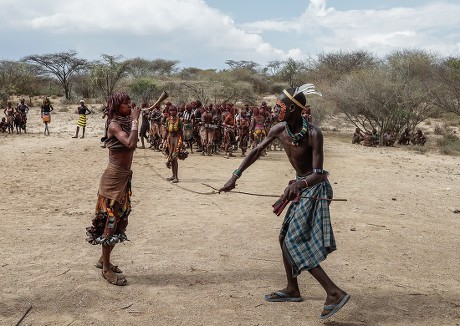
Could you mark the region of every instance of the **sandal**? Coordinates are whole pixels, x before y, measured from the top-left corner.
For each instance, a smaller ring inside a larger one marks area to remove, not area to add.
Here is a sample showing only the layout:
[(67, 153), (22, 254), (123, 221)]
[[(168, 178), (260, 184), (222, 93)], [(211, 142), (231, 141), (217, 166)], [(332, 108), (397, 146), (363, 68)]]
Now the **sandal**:
[(110, 283), (114, 285), (121, 286), (123, 286), (127, 284), (127, 281), (125, 277), (121, 276), (113, 275), (116, 277), (113, 279), (109, 279), (105, 274), (103, 270), (101, 273), (103, 278), (107, 280)]
[[(110, 270), (111, 268), (112, 272), (117, 273), (122, 273), (122, 270), (116, 265), (114, 265), (110, 264)], [(95, 266), (95, 267), (99, 269), (103, 269), (103, 264), (101, 262), (97, 262)]]

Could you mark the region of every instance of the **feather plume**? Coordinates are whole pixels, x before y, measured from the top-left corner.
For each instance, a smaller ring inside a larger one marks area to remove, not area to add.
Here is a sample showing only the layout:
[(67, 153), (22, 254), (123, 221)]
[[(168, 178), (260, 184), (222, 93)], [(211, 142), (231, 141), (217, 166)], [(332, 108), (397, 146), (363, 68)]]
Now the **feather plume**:
[(293, 96), (294, 97), (301, 92), (305, 94), (305, 96), (312, 94), (313, 94), (321, 96), (323, 95), (319, 92), (315, 91), (315, 87), (314, 84), (305, 84), (296, 88), (294, 93)]

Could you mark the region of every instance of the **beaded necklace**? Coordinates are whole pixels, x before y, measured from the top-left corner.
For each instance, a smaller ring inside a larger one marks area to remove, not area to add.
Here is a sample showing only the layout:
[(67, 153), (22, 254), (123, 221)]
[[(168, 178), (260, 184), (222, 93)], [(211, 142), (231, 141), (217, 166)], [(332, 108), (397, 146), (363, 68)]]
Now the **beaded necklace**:
[(297, 146), (299, 143), (305, 136), (308, 132), (309, 128), (308, 125), (308, 121), (304, 118), (302, 117), (303, 122), (302, 123), (302, 128), (299, 132), (294, 134), (289, 128), (287, 123), (286, 122), (285, 128), (287, 133), (292, 139), (292, 144)]

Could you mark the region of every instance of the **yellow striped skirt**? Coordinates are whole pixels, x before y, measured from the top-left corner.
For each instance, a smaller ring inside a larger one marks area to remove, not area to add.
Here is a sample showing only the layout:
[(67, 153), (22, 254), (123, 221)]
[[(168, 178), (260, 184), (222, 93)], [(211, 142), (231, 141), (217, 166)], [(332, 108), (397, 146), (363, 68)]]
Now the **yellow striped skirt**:
[(80, 114), (79, 117), (77, 124), (80, 127), (86, 127), (87, 123), (87, 118), (85, 114)]

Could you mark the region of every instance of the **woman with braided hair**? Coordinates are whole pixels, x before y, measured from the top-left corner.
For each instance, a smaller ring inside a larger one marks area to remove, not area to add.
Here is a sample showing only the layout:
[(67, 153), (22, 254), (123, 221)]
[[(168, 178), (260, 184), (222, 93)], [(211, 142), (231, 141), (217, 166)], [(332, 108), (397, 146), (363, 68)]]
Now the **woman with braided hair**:
[(132, 175), (131, 166), (138, 139), (138, 121), (141, 110), (137, 107), (132, 107), (130, 97), (125, 93), (117, 93), (110, 96), (107, 103), (108, 114), (107, 137), (104, 142), (109, 150), (109, 161), (106, 169), (101, 177), (95, 214), (91, 226), (87, 228), (88, 242), (93, 245), (102, 244), (102, 254), (95, 267), (102, 268), (102, 275), (109, 283), (121, 286), (127, 283), (126, 278), (115, 273), (122, 273), (118, 266), (111, 264), (110, 255), (116, 243), (126, 241), (127, 237), (125, 233), (131, 208), (131, 181)]
[(183, 125), (181, 120), (178, 116), (178, 111), (176, 106), (170, 105), (168, 112), (168, 117), (166, 121), (166, 136), (164, 150), (164, 154), (167, 159), (166, 166), (172, 170), (172, 176), (167, 178), (168, 181), (172, 181), (172, 183), (179, 183), (178, 174), (178, 159), (184, 160), (188, 156), (188, 152), (185, 151), (183, 141)]
[(237, 179), (241, 177), (243, 171), (255, 162), (275, 139), (279, 139), (283, 146), (291, 164), (296, 172), (296, 178), (285, 188), (283, 196), (273, 205), (275, 214), (280, 215), (284, 207), (291, 202), (280, 231), (279, 239), (287, 281), (287, 286), (283, 289), (265, 295), (265, 300), (271, 302), (299, 302), (303, 300), (301, 296), (297, 278), (302, 271), (308, 271), (324, 289), (327, 296), (320, 319), (326, 319), (333, 315), (343, 307), (351, 296), (338, 287), (329, 277), (319, 264), (331, 253), (336, 249), (336, 245), (329, 212), (329, 201), (332, 197), (332, 188), (328, 180), (327, 172), (323, 170), (323, 136), (320, 129), (309, 123), (301, 114), (305, 107), (307, 94), (321, 94), (314, 91), (313, 84), (306, 84), (300, 87), (284, 90), (278, 97), (276, 104), (280, 109), (279, 122), (271, 128), (266, 138), (259, 143), (246, 157), (227, 182), (220, 190), (226, 192), (235, 188)]
[(45, 124), (44, 135), (50, 135), (49, 128), (49, 126), (48, 126), (51, 121), (51, 113), (54, 109), (48, 97), (45, 97), (45, 98), (41, 107), (41, 117), (44, 124)]

